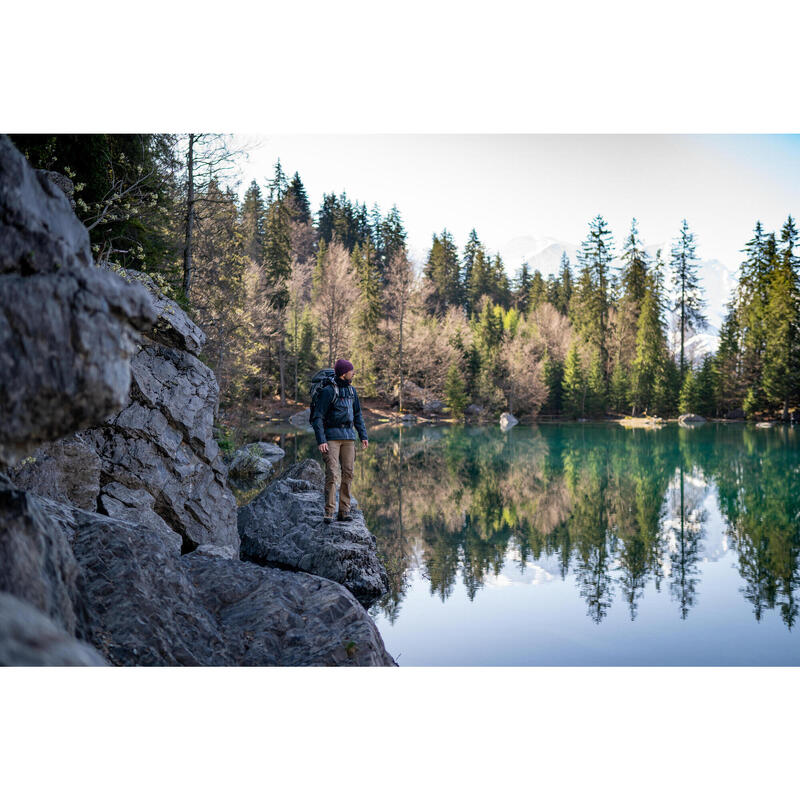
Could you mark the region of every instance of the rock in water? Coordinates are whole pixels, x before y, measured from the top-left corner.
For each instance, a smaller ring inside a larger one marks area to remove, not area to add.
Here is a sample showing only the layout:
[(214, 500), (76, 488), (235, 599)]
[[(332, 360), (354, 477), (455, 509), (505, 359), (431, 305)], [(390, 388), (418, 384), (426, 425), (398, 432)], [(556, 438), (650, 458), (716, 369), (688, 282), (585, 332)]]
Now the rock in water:
[(229, 475), (238, 478), (254, 478), (265, 477), (271, 474), (275, 465), (285, 457), (285, 451), (277, 445), (269, 442), (254, 442), (244, 446), (235, 452), (228, 469)]
[(309, 431), (309, 432), (313, 430), (310, 424), (310, 409), (308, 408), (294, 414), (289, 418), (290, 424), (296, 427)]
[(103, 666), (107, 664), (100, 654), (92, 647), (75, 639), (35, 608), (11, 595), (0, 593), (0, 666)]
[[(376, 539), (366, 527), (362, 511), (351, 507), (352, 522), (323, 524), (324, 500), (321, 488), (324, 483), (324, 474), (318, 462), (307, 458), (272, 483), (251, 503), (239, 509), (238, 519), (242, 558), (260, 564), (285, 567), (325, 577), (342, 584), (367, 608), (389, 590), (388, 576), (377, 555)], [(297, 476), (306, 473), (305, 479)]]
[(501, 430), (505, 432), (514, 426), (518, 424), (518, 419), (512, 414), (508, 412), (504, 412), (500, 417), (500, 426)]
[(6, 136), (0, 134), (0, 420), (0, 464), (11, 465), (40, 444), (100, 422), (126, 404), (130, 381), (130, 357), (135, 351), (138, 331), (147, 331), (155, 320), (155, 310), (146, 289), (129, 285), (113, 274), (93, 267), (87, 231), (76, 218), (64, 193), (32, 169)]
[(679, 424), (683, 427), (695, 427), (704, 424), (706, 421), (704, 417), (693, 414), (684, 414), (679, 417)]

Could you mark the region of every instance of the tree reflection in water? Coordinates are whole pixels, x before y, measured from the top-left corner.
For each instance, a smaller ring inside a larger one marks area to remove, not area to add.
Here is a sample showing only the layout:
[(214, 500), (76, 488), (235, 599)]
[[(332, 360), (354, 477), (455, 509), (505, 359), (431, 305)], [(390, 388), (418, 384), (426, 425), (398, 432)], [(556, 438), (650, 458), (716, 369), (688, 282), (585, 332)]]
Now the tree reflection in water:
[[(677, 613), (684, 619), (702, 600), (702, 563), (715, 555), (706, 551), (708, 506), (716, 502), (725, 524), (725, 545), (735, 550), (743, 593), (759, 621), (767, 609), (777, 609), (790, 629), (797, 618), (800, 551), (800, 458), (797, 429), (781, 427), (763, 431), (744, 424), (711, 424), (689, 430), (670, 424), (659, 430), (629, 429), (603, 424), (563, 424), (514, 428), (505, 435), (493, 427), (421, 427), (376, 431), (368, 450), (357, 455), (354, 489), (390, 574), (391, 590), (372, 611), (396, 620), (413, 573), (427, 579), (431, 593), (446, 602), (460, 580), (471, 600), (511, 562), (522, 574), (538, 561), (556, 562), (561, 579), (573, 577), (591, 619), (600, 624), (615, 601), (625, 603), (631, 620), (636, 620), (639, 604), (647, 592), (660, 592), (666, 581)], [(296, 457), (315, 456), (313, 442), (305, 438)]]

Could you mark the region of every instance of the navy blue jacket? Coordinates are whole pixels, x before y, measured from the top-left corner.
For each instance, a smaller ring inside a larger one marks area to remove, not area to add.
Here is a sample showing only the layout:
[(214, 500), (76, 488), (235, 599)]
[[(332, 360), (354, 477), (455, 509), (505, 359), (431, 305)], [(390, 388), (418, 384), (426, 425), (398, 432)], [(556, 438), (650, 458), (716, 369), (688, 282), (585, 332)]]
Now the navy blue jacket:
[(331, 439), (356, 440), (356, 430), (361, 440), (369, 440), (361, 411), (359, 399), (354, 387), (348, 382), (336, 377), (335, 381), (338, 388), (338, 399), (334, 404), (334, 390), (332, 385), (324, 386), (320, 392), (315, 408), (314, 414), (310, 421), (315, 433), (317, 444), (321, 444)]

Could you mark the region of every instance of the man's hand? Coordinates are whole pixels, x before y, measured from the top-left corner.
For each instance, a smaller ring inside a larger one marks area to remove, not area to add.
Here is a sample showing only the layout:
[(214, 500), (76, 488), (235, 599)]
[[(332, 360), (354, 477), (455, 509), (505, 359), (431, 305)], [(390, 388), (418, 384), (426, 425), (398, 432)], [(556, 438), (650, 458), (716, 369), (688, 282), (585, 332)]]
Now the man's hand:
[(318, 446), (319, 451), (323, 453), (327, 453), (328, 451), (328, 444), (329, 443), (325, 442)]
[(361, 440), (362, 446), (362, 450), (366, 449), (368, 445), (368, 440)]

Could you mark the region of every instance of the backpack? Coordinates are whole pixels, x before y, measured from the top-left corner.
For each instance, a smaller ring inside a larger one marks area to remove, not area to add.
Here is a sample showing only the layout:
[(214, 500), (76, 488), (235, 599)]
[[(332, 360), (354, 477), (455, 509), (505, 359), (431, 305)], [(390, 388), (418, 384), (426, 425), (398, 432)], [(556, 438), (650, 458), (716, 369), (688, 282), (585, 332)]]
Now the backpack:
[(320, 370), (312, 377), (311, 384), (310, 414), (309, 419), (313, 418), (316, 404), (323, 388), (332, 384), (334, 391), (334, 396), (333, 403), (337, 401), (339, 392), (338, 387), (335, 382), (335, 371), (331, 368), (325, 368)]

